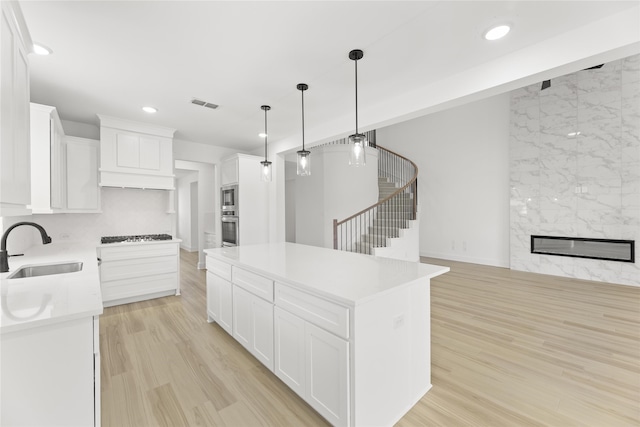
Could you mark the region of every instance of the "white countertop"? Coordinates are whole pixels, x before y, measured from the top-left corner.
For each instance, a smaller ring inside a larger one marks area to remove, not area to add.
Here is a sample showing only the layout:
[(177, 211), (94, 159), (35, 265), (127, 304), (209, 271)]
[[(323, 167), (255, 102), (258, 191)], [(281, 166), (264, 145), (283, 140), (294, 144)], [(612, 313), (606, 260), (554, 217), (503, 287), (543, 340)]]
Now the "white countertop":
[(391, 290), (425, 278), (432, 278), (450, 271), (448, 267), (398, 260), (291, 243), (268, 244), (218, 248), (205, 250), (206, 254), (215, 258), (282, 282), (300, 287), (319, 295), (353, 306), (360, 304), (375, 296), (379, 296)]
[[(54, 242), (47, 245), (37, 245), (24, 252), (24, 256), (9, 258), (9, 273), (0, 273), (0, 333), (6, 333), (73, 319), (102, 314), (103, 308), (96, 252), (96, 246), (84, 243), (62, 242)], [(83, 261), (83, 269), (78, 272), (17, 279), (8, 279), (8, 277), (22, 266), (44, 264), (70, 262)]]

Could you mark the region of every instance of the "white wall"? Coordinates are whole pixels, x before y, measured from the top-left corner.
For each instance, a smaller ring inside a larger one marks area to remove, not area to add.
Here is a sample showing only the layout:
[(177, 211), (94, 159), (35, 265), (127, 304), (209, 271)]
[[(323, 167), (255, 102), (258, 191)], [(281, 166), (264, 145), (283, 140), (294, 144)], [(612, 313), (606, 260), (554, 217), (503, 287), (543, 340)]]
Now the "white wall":
[(295, 243), (296, 241), (296, 204), (295, 202), (297, 170), (296, 163), (287, 161), (285, 165), (285, 216), (286, 230), (285, 241)]
[(201, 162), (215, 164), (219, 163), (221, 159), (236, 153), (240, 150), (225, 147), (209, 145), (204, 143), (200, 143), (176, 139), (174, 139), (173, 150), (175, 160), (185, 160), (197, 162)]
[(342, 220), (353, 214), (370, 206), (378, 201), (378, 165), (377, 150), (367, 147), (366, 165), (361, 167), (351, 167), (348, 163), (351, 145), (329, 145), (311, 149), (311, 176), (300, 177), (296, 175), (295, 193), (296, 213), (296, 243), (333, 248), (333, 219)]
[[(198, 181), (198, 172), (193, 172), (176, 180), (177, 214), (177, 237), (181, 239), (181, 248), (189, 251), (193, 251), (197, 250), (197, 239), (192, 239), (192, 223), (193, 225), (192, 216), (193, 213), (191, 208), (192, 204), (191, 195), (191, 184)], [(197, 211), (195, 212), (196, 218), (195, 226), (197, 234)], [(192, 242), (196, 242), (195, 246)]]
[(379, 145), (392, 150), (414, 161), (419, 168), (418, 189), (420, 216), (420, 255), (424, 256), (457, 260), (474, 263), (509, 267), (509, 94), (503, 94), (377, 130), (377, 141)]
[[(190, 234), (190, 240), (192, 244), (192, 248), (200, 246), (200, 240), (203, 239), (203, 248), (204, 246), (204, 241), (206, 241), (204, 234), (200, 235), (199, 232), (198, 222), (199, 212), (199, 203), (198, 190), (199, 186), (197, 181), (190, 183), (190, 223), (191, 227)], [(206, 231), (210, 233), (213, 231), (211, 230)], [(194, 245), (196, 241), (198, 244)]]
[(100, 128), (95, 125), (72, 121), (66, 120), (61, 120), (65, 135), (86, 138), (90, 139), (99, 140), (100, 138)]

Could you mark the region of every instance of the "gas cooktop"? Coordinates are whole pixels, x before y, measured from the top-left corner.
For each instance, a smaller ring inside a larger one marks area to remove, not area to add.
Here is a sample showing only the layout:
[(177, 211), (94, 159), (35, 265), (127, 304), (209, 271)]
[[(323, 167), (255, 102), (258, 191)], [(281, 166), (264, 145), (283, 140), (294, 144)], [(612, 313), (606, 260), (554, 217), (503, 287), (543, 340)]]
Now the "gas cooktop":
[(147, 235), (141, 235), (119, 236), (107, 236), (101, 237), (101, 243), (104, 244), (110, 243), (131, 242), (146, 242), (151, 241), (172, 240), (172, 236), (167, 234), (151, 234)]

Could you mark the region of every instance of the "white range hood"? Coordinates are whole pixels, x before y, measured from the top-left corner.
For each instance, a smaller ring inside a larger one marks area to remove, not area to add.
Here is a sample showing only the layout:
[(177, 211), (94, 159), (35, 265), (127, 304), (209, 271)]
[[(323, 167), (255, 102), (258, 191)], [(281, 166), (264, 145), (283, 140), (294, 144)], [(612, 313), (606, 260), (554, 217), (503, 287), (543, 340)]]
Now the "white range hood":
[(100, 186), (112, 187), (174, 190), (175, 175), (173, 169), (173, 136), (176, 130), (169, 128), (102, 115), (98, 115), (100, 122), (100, 151), (101, 155), (100, 178)]

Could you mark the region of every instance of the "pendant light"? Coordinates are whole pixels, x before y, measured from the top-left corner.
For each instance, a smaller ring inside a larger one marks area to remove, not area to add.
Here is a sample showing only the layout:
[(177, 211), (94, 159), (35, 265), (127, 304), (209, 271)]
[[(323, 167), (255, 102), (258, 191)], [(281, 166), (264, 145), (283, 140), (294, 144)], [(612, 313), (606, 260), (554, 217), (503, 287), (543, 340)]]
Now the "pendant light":
[(365, 147), (368, 145), (366, 136), (358, 132), (358, 90), (357, 79), (358, 75), (357, 70), (357, 61), (363, 58), (363, 51), (358, 49), (349, 52), (349, 58), (355, 62), (355, 86), (356, 126), (355, 133), (349, 136), (349, 142), (353, 144), (351, 148), (349, 164), (356, 167), (365, 165)]
[(267, 131), (267, 111), (269, 111), (271, 107), (267, 105), (262, 105), (261, 108), (265, 113), (264, 139), (265, 141), (265, 160), (260, 162), (261, 166), (261, 180), (265, 182), (270, 182), (272, 179), (272, 173), (271, 169), (272, 162), (268, 161), (267, 152), (267, 146), (268, 148), (267, 140), (268, 136)]
[(297, 89), (301, 91), (302, 105), (302, 150), (297, 151), (297, 174), (300, 176), (308, 176), (311, 174), (310, 167), (310, 151), (305, 150), (304, 120), (304, 91), (308, 89), (308, 85), (303, 83), (297, 84)]

